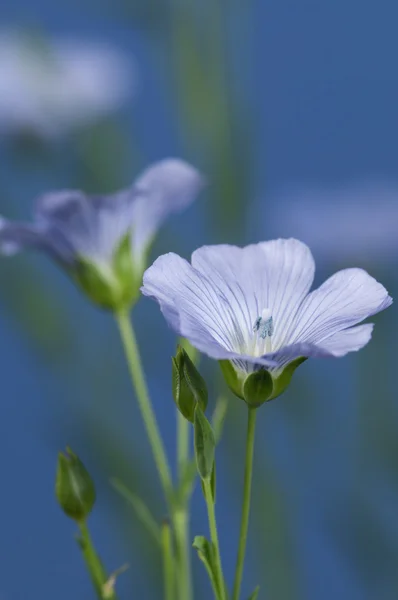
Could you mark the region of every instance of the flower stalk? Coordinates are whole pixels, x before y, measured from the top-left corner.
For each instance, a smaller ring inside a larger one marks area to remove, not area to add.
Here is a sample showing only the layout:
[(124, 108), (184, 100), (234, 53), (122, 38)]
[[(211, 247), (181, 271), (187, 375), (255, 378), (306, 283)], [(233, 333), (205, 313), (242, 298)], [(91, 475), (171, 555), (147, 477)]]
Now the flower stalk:
[(175, 576), (173, 560), (172, 535), (170, 525), (167, 521), (162, 524), (162, 532), (161, 536), (162, 540), (163, 558), (164, 586), (165, 596), (165, 600), (175, 600), (174, 592)]
[(79, 545), (82, 551), (83, 556), (94, 587), (99, 600), (118, 600), (115, 592), (112, 588), (111, 592), (106, 592), (106, 584), (108, 580), (107, 574), (94, 546), (89, 531), (86, 520), (83, 520), (78, 522), (80, 533), (78, 540)]
[(239, 600), (240, 591), (243, 573), (249, 520), (251, 492), (254, 448), (256, 419), (256, 409), (248, 407), (248, 418), (246, 446), (244, 485), (242, 511), (238, 551), (233, 589), (232, 600)]
[(215, 572), (218, 592), (218, 600), (227, 600), (223, 571), (222, 567), (219, 542), (215, 511), (215, 506), (212, 488), (210, 478), (202, 480), (207, 508), (211, 542), (212, 541)]
[(128, 312), (124, 311), (120, 311), (115, 314), (116, 319), (123, 345), (132, 381), (141, 413), (146, 429), (151, 446), (155, 462), (166, 500), (169, 504), (172, 488), (172, 482), (170, 469), (165, 449), (159, 430), (156, 418), (149, 395), (146, 383), (135, 333), (130, 320)]
[[(190, 600), (192, 596), (191, 577), (189, 562), (188, 543), (188, 525), (189, 521), (186, 506), (176, 506), (173, 491), (173, 485), (169, 463), (147, 387), (135, 333), (127, 311), (119, 311), (115, 315), (123, 345), (134, 389), (145, 426), (164, 494), (171, 517), (176, 543), (176, 556), (179, 576), (177, 578), (178, 591), (180, 600)], [(182, 443), (183, 439), (186, 435), (181, 432), (181, 454), (187, 446), (186, 440)]]

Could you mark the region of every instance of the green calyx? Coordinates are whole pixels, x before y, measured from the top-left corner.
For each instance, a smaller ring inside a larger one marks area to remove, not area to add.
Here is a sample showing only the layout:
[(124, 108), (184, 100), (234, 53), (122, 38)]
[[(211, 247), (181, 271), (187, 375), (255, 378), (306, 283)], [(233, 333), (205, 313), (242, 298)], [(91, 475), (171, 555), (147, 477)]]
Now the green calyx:
[(206, 383), (193, 363), (188, 354), (182, 346), (178, 345), (177, 349), (176, 356), (172, 358), (172, 387), (174, 400), (178, 409), (184, 417), (192, 423), (194, 423), (195, 408), (198, 404), (204, 413), (206, 409), (208, 400), (208, 393)]
[(291, 362), (280, 372), (274, 374), (264, 368), (262, 368), (247, 375), (241, 371), (237, 370), (230, 361), (220, 361), (220, 366), (227, 384), (233, 393), (238, 397), (246, 402), (251, 407), (256, 408), (265, 402), (272, 400), (281, 395), (289, 385), (294, 372), (298, 366), (306, 360), (306, 357), (299, 357)]
[(100, 265), (83, 257), (79, 257), (71, 274), (78, 285), (93, 302), (103, 308), (114, 311), (130, 308), (138, 300), (141, 282), (142, 272), (135, 266), (131, 250), (131, 241), (130, 234), (126, 234), (114, 252), (111, 264)]
[(95, 503), (96, 497), (95, 487), (90, 475), (77, 455), (76, 456), (68, 447), (65, 454), (59, 453), (57, 466), (55, 492), (58, 502), (65, 513), (71, 518), (77, 521), (81, 521), (85, 520), (91, 511)]

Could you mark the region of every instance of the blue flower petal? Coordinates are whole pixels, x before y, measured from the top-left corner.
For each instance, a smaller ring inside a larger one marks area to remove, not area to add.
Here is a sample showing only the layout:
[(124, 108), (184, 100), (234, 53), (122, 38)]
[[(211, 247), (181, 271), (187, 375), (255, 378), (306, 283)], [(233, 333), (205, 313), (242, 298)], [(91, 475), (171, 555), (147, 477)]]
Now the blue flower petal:
[(283, 341), (286, 332), (296, 315), (297, 308), (308, 293), (314, 279), (315, 265), (311, 252), (306, 245), (295, 239), (280, 239), (249, 245), (243, 248), (227, 245), (205, 246), (195, 251), (192, 256), (192, 265), (210, 280), (212, 286), (229, 301), (237, 318), (242, 324), (247, 336), (252, 334), (253, 325), (265, 307), (272, 313), (274, 327), (273, 346), (278, 347)]
[[(258, 364), (279, 369), (298, 356), (340, 356), (363, 347), (370, 340), (372, 325), (352, 327), (364, 319), (388, 307), (392, 301), (384, 287), (361, 269), (348, 269), (335, 274), (317, 290), (308, 294), (314, 272), (314, 264), (309, 248), (296, 240), (278, 240), (240, 248), (225, 245), (203, 247), (193, 253), (192, 265), (175, 254), (161, 256), (144, 274), (143, 294), (156, 299), (171, 327), (203, 352), (216, 359), (230, 359), (242, 369), (248, 371)], [(272, 318), (272, 333), (260, 337), (255, 325), (262, 318)]]
[(336, 333), (358, 324), (363, 320), (383, 310), (392, 304), (392, 299), (388, 294), (387, 290), (364, 270), (355, 268), (351, 268), (337, 272), (318, 288), (309, 294), (301, 305), (294, 323), (287, 334), (286, 344), (292, 344), (297, 342), (304, 343), (319, 344)]
[(374, 324), (365, 324), (346, 329), (338, 332), (318, 343), (299, 342), (283, 347), (279, 351), (271, 353), (265, 357), (272, 359), (277, 365), (276, 370), (280, 370), (290, 362), (299, 357), (341, 357), (350, 352), (357, 351), (365, 346), (371, 339)]
[(13, 255), (25, 249), (33, 249), (45, 251), (53, 258), (58, 261), (65, 263), (70, 263), (73, 259), (73, 254), (72, 250), (66, 241), (61, 237), (54, 237), (44, 228), (40, 226), (21, 223), (14, 223), (0, 217), (0, 252), (5, 255)]
[(134, 196), (134, 207), (133, 211), (134, 229), (132, 241), (133, 245), (133, 253), (137, 256), (144, 254), (157, 231), (168, 216), (185, 208), (193, 202), (204, 185), (204, 179), (198, 171), (186, 162), (176, 159), (167, 159), (154, 164), (143, 172), (134, 185), (131, 192)]
[(234, 308), (229, 302), (228, 298), (218, 294), (208, 279), (195, 269), (185, 260), (173, 253), (169, 253), (158, 258), (150, 268), (144, 273), (144, 284), (141, 289), (143, 294), (157, 300), (164, 315), (170, 326), (179, 334), (190, 340), (193, 345), (203, 352), (216, 359), (243, 359), (269, 366), (276, 363), (268, 358), (255, 358), (238, 349), (240, 344), (244, 343), (243, 338), (244, 334), (234, 312)]

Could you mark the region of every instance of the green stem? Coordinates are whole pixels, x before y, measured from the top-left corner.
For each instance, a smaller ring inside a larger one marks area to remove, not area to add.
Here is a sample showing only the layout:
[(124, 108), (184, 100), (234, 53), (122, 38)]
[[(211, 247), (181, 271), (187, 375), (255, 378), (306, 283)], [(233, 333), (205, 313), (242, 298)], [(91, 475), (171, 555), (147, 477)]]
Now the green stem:
[[(191, 548), (189, 530), (189, 509), (190, 493), (182, 501), (182, 506), (177, 509), (174, 519), (175, 532), (178, 558), (180, 565), (180, 586), (181, 600), (191, 600), (193, 592), (192, 590), (191, 557)], [(189, 453), (190, 435), (190, 424), (177, 410), (177, 459), (179, 483), (181, 484), (186, 475), (186, 471), (190, 457)]]
[(108, 580), (107, 575), (103, 565), (96, 551), (90, 535), (88, 527), (85, 521), (78, 522), (81, 536), (78, 540), (88, 570), (94, 587), (96, 591), (97, 595), (100, 600), (117, 600), (116, 592), (111, 592), (111, 595), (106, 596), (104, 592), (104, 586)]
[(242, 579), (248, 529), (250, 506), (251, 490), (253, 463), (254, 443), (255, 439), (256, 409), (248, 407), (248, 420), (246, 446), (245, 471), (244, 480), (244, 488), (242, 509), (240, 533), (238, 553), (236, 567), (233, 591), (232, 600), (239, 600), (240, 591)]
[(150, 400), (144, 375), (137, 342), (134, 331), (129, 316), (127, 312), (122, 311), (115, 314), (123, 344), (133, 384), (136, 394), (139, 406), (146, 429), (159, 475), (166, 499), (169, 503), (172, 489), (172, 482), (170, 470), (165, 450), (158, 426), (155, 414)]
[(219, 600), (226, 600), (225, 585), (221, 561), (217, 527), (215, 512), (215, 508), (211, 486), (211, 482), (209, 478), (208, 480), (203, 480), (203, 483), (207, 508), (210, 533), (212, 545), (214, 553), (214, 558), (215, 564), (217, 585), (219, 592)]
[(147, 388), (144, 375), (138, 346), (133, 328), (128, 313), (123, 311), (115, 314), (125, 352), (133, 384), (150, 443), (157, 468), (168, 506), (172, 521), (176, 538), (178, 567), (178, 574), (177, 581), (180, 600), (191, 600), (192, 596), (190, 578), (190, 569), (188, 537), (188, 517), (185, 509), (176, 511), (175, 503), (172, 496), (173, 488), (170, 469), (165, 450)]
[(174, 589), (175, 577), (173, 561), (172, 538), (170, 524), (165, 521), (162, 526), (162, 536), (163, 560), (164, 580), (165, 600), (174, 600)]
[(191, 600), (193, 592), (192, 589), (191, 576), (191, 546), (189, 536), (189, 518), (188, 507), (186, 506), (183, 508), (177, 508), (173, 518), (174, 527), (177, 551), (177, 559), (179, 567), (178, 572), (178, 587), (180, 600)]

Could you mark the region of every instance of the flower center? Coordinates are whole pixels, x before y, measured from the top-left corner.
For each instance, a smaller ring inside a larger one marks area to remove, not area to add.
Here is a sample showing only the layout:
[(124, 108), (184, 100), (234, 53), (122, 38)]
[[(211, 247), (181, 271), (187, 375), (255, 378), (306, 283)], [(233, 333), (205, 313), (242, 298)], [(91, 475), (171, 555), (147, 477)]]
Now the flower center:
[(271, 311), (269, 308), (264, 308), (262, 311), (260, 316), (258, 316), (253, 326), (253, 331), (257, 333), (259, 338), (265, 341), (259, 344), (260, 340), (257, 340), (256, 349), (259, 355), (273, 351), (272, 350), (272, 345), (271, 338), (273, 334), (274, 330), (273, 319)]

